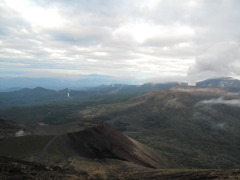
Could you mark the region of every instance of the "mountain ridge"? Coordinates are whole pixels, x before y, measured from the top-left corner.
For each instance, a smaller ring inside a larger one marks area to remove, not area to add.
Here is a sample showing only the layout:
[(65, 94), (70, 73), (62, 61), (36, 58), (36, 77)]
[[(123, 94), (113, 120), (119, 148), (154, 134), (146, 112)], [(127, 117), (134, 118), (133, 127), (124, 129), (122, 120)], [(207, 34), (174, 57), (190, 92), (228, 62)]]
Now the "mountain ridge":
[(178, 87), (169, 90), (162, 90), (154, 91), (135, 97), (128, 101), (111, 105), (101, 105), (84, 109), (79, 111), (79, 115), (82, 119), (86, 118), (101, 119), (115, 128), (136, 139), (142, 143), (160, 151), (159, 153), (171, 162), (174, 167), (195, 168), (234, 168), (239, 167), (240, 158), (236, 150), (240, 148), (240, 135), (239, 131), (240, 126), (239, 119), (240, 115), (239, 112), (240, 96), (220, 89), (205, 87)]

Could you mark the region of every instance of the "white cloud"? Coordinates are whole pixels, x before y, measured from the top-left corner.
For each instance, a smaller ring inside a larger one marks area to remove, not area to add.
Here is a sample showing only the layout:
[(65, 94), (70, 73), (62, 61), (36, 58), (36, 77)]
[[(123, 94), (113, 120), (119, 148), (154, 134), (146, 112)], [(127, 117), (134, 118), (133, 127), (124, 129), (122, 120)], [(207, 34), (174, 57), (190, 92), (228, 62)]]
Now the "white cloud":
[(31, 2), (32, 1), (20, 1), (8, 0), (7, 2), (6, 0), (6, 5), (11, 8), (17, 12), (26, 20), (30, 22), (33, 26), (48, 27), (53, 27), (58, 26), (64, 22), (61, 21), (63, 21), (58, 12), (56, 8), (46, 9), (34, 6)]
[(26, 0), (19, 1), (9, 0), (0, 2), (0, 61), (10, 63), (14, 67), (4, 64), (5, 71), (17, 70), (19, 64), (27, 65), (26, 70), (34, 72), (34, 68), (45, 70), (50, 69), (57, 69), (63, 72), (67, 69), (69, 72), (77, 70), (79, 74), (104, 74), (124, 77), (129, 76), (148, 81), (152, 79), (172, 79), (179, 77), (186, 77), (190, 82), (210, 77), (221, 76), (238, 76), (240, 71), (239, 37), (240, 27), (239, 21), (240, 11), (239, 0), (221, 0), (217, 2), (204, 0), (153, 0), (145, 1), (141, 0), (119, 1), (115, 0), (91, 1), (79, 0), (57, 1), (38, 0), (34, 1)]
[(217, 104), (222, 104), (231, 106), (240, 107), (240, 100), (238, 99), (224, 100), (224, 97), (220, 97), (216, 99), (204, 100), (199, 102), (198, 104), (208, 104), (212, 105)]

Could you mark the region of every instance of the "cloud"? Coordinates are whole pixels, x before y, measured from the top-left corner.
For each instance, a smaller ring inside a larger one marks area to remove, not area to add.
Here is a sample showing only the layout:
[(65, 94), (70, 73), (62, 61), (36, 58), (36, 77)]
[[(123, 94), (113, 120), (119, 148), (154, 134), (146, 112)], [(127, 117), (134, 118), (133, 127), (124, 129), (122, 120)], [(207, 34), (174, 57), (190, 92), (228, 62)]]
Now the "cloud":
[(197, 21), (191, 21), (197, 35), (195, 41), (198, 45), (197, 49), (196, 59), (195, 63), (189, 68), (188, 75), (190, 80), (201, 80), (205, 78), (224, 76), (239, 76), (240, 68), (239, 64), (240, 60), (240, 48), (239, 33), (240, 27), (237, 20), (240, 15), (239, 8), (239, 2), (234, 0), (228, 1), (221, 0), (217, 2), (215, 1), (208, 2), (203, 0), (201, 7), (202, 11), (201, 15), (198, 10), (196, 13), (199, 13), (193, 18)]
[(222, 104), (230, 106), (240, 107), (240, 101), (239, 99), (225, 100), (224, 101), (224, 97), (220, 97), (216, 99), (204, 100), (199, 102), (198, 104), (208, 104), (212, 105), (217, 104)]
[(200, 78), (200, 80), (204, 79), (205, 78), (229, 76), (233, 76), (240, 75), (239, 72), (240, 65), (239, 67), (240, 59), (240, 46), (239, 42), (233, 41), (229, 41), (227, 42), (222, 42), (216, 43), (213, 47), (209, 47), (203, 54), (198, 56), (195, 63), (189, 70), (189, 75), (190, 79)]
[[(240, 26), (238, 22), (240, 14), (239, 2), (235, 0), (221, 0), (217, 1), (197, 0), (170, 0), (166, 1), (158, 0), (132, 0), (128, 1), (106, 0), (99, 1), (95, 0), (71, 0), (67, 1), (59, 0), (38, 0), (34, 1), (26, 0), (19, 1), (9, 0), (0, 2), (0, 61), (3, 65), (0, 76), (4, 76), (4, 72), (26, 71), (25, 75), (31, 75), (30, 71), (34, 73), (37, 69), (42, 71), (56, 68), (64, 73), (68, 70), (78, 72), (77, 74), (103, 74), (124, 77), (134, 77), (141, 81), (175, 79), (182, 79), (187, 78), (190, 82), (214, 76), (238, 76), (240, 71), (239, 48), (239, 38)], [(37, 77), (42, 73), (36, 73)], [(16, 72), (11, 75), (19, 74)]]
[[(216, 93), (217, 91), (216, 89), (210, 88), (201, 88), (203, 87), (199, 88), (193, 87), (195, 88), (187, 87), (184, 88), (180, 87), (175, 87), (171, 89), (175, 91), (190, 92), (207, 92)], [(221, 92), (221, 90), (218, 90), (219, 91)]]

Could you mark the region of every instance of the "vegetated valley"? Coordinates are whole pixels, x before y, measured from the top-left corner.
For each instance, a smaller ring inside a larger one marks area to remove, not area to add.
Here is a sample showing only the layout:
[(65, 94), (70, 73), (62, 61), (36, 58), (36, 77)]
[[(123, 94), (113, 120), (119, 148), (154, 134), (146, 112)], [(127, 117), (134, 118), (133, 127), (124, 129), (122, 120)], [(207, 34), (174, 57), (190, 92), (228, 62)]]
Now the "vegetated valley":
[(60, 91), (49, 90), (44, 88), (26, 89), (16, 91), (0, 93), (0, 179), (120, 179), (213, 179), (240, 179), (240, 93), (240, 84), (238, 80), (227, 78), (219, 78), (200, 82), (195, 86), (189, 86), (185, 83), (145, 84), (140, 86), (126, 85), (116, 85), (102, 86), (80, 91), (67, 89)]

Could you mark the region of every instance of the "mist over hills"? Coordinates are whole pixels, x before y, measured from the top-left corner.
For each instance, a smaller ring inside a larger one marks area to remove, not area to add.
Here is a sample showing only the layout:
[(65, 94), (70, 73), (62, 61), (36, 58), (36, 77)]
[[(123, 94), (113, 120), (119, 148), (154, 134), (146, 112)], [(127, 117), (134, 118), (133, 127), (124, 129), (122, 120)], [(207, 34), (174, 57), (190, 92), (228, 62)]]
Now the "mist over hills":
[(203, 81), (197, 82), (196, 85), (197, 86), (209, 87), (220, 88), (230, 92), (240, 92), (240, 80), (229, 77), (223, 77), (219, 78), (209, 79)]

